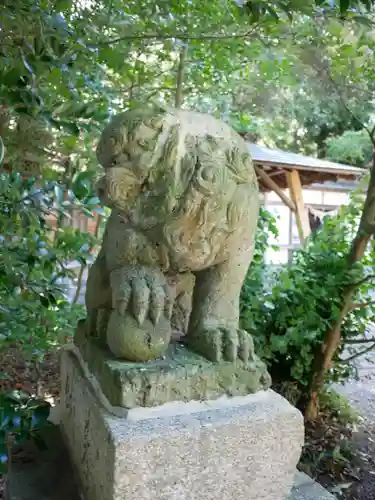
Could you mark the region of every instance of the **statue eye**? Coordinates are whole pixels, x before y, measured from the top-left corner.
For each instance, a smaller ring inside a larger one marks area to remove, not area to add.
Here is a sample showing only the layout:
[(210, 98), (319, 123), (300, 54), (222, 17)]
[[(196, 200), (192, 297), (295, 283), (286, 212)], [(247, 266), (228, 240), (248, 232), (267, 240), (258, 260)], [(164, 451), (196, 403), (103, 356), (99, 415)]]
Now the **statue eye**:
[(113, 167), (118, 166), (122, 166), (123, 163), (127, 164), (131, 159), (131, 158), (130, 154), (126, 151), (122, 151), (121, 154), (118, 155), (112, 158), (111, 165)]
[(120, 153), (121, 150), (123, 146), (123, 142), (121, 138), (122, 137), (117, 134), (113, 134), (109, 139), (109, 148), (111, 151), (111, 152), (116, 154)]

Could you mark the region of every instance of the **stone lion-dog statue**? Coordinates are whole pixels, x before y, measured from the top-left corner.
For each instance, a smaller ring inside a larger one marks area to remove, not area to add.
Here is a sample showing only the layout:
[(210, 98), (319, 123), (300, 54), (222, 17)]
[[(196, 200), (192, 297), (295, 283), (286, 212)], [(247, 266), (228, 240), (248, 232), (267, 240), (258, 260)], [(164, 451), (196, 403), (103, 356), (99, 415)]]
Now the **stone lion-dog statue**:
[(229, 126), (209, 115), (156, 105), (144, 105), (115, 116), (103, 131), (97, 149), (97, 157), (105, 172), (97, 187), (101, 202), (111, 209), (99, 254), (89, 271), (86, 295), (87, 316), (86, 334), (102, 340), (116, 357), (127, 361), (144, 362), (163, 356), (171, 340), (171, 315), (176, 302), (176, 293), (179, 281), (187, 275), (194, 276), (191, 308), (185, 341), (188, 348), (214, 362), (242, 360), (245, 364), (254, 358), (253, 342), (249, 333), (239, 328), (239, 298), (242, 285), (252, 259), (259, 208), (259, 193), (257, 179), (245, 141)]

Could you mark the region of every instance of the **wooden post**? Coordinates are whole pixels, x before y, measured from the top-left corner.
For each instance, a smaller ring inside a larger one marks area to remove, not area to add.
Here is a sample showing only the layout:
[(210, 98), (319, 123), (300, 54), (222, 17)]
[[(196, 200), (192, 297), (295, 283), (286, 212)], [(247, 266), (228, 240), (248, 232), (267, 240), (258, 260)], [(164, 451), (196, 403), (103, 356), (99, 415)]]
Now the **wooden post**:
[(276, 193), (284, 203), (284, 204), (290, 208), (290, 210), (295, 211), (296, 209), (294, 203), (289, 199), (278, 185), (270, 177), (263, 169), (255, 165), (254, 167), (256, 172), (256, 173), (266, 186)]
[(299, 173), (297, 170), (292, 170), (290, 171), (286, 170), (286, 174), (288, 186), (291, 198), (293, 202), (296, 209), (295, 210), (296, 221), (300, 240), (302, 245), (311, 232), (309, 221), (308, 214), (304, 204), (302, 192), (302, 188)]

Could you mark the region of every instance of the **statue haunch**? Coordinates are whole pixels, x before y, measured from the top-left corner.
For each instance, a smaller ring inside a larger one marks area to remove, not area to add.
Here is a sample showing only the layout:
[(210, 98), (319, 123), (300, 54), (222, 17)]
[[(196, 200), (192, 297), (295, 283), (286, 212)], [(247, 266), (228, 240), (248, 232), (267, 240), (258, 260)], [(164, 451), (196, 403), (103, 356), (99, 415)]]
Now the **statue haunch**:
[(246, 143), (227, 125), (208, 115), (175, 109), (147, 106), (115, 116), (103, 132), (97, 150), (97, 157), (106, 172), (97, 185), (101, 202), (111, 208), (100, 252), (89, 273), (87, 286), (88, 334), (102, 338), (116, 357), (132, 361), (146, 361), (163, 355), (171, 339), (170, 321), (179, 280), (189, 273), (195, 278), (186, 342), (190, 349), (214, 361), (251, 360), (254, 354), (251, 336), (239, 328), (239, 297), (242, 284), (252, 258), (259, 207), (258, 185)]

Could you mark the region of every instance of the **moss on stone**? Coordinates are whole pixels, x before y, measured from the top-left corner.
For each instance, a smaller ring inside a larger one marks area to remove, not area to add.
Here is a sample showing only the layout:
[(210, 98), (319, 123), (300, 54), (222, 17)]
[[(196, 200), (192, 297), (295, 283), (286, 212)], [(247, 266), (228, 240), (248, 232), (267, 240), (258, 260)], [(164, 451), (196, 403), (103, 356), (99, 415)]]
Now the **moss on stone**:
[(187, 349), (184, 345), (177, 343), (172, 343), (164, 356), (146, 363), (140, 363), (120, 361), (106, 348), (93, 338), (88, 339), (82, 326), (76, 332), (75, 341), (91, 373), (97, 378), (103, 392), (112, 405), (126, 408), (143, 407), (151, 407), (174, 401), (209, 400), (215, 399), (221, 396), (240, 396), (254, 393), (260, 390), (270, 388), (270, 379), (264, 363), (257, 358), (245, 365), (242, 361), (214, 363)]

